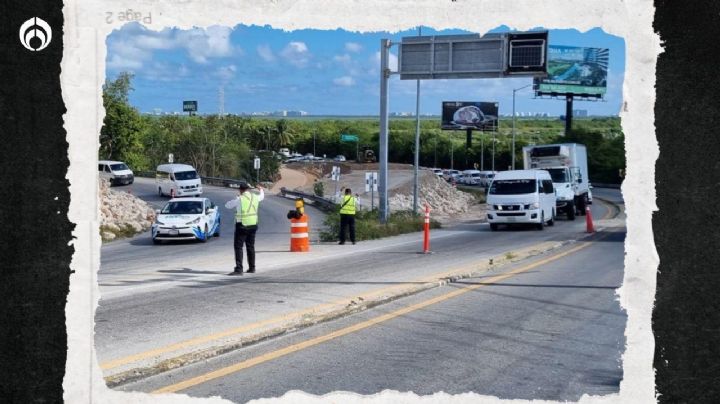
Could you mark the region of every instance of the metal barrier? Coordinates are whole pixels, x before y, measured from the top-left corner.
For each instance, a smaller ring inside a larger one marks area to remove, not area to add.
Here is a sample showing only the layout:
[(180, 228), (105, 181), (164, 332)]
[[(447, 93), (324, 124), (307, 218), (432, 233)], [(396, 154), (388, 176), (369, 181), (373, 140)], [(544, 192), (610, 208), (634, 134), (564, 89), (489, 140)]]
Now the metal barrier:
[(334, 202), (326, 199), (315, 195), (303, 193), (303, 192), (292, 190), (282, 187), (280, 190), (280, 194), (284, 197), (290, 196), (291, 197), (299, 197), (312, 202), (315, 207), (328, 211), (334, 210), (338, 205)]

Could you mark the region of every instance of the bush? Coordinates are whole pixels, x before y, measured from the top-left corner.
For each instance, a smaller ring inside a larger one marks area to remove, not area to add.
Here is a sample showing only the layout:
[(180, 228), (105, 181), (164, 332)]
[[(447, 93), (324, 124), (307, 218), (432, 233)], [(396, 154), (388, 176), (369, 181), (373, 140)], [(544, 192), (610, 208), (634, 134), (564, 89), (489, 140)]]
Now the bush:
[(323, 197), (324, 195), (324, 184), (320, 181), (318, 181), (316, 180), (313, 186), (313, 190), (315, 195), (319, 197)]
[[(379, 222), (379, 213), (376, 209), (371, 211), (358, 211), (355, 218), (356, 236), (357, 241), (377, 239), (402, 234), (421, 231), (423, 230), (424, 218), (420, 215), (415, 215), (410, 211), (400, 211), (389, 214), (387, 225)], [(325, 230), (320, 232), (320, 237), (321, 241), (338, 241), (340, 226), (340, 217), (339, 210), (327, 215), (324, 222)], [(441, 227), (440, 223), (432, 219), (429, 227), (437, 229)]]

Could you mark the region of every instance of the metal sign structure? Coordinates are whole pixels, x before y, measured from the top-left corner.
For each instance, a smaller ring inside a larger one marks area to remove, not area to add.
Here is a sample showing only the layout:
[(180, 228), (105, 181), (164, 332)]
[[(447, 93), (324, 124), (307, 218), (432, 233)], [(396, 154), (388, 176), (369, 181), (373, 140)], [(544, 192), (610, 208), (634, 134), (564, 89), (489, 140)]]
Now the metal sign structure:
[(256, 183), (259, 183), (259, 179), (260, 163), (260, 158), (256, 156), (253, 162), (254, 168), (256, 171)]
[(168, 156), (168, 163), (173, 163), (174, 161), (174, 155), (173, 153), (169, 153)]
[(374, 210), (374, 194), (378, 189), (378, 177), (377, 172), (365, 172), (365, 192), (371, 192), (371, 211)]
[[(388, 106), (389, 80), (391, 74), (399, 74), (401, 80), (442, 79), (470, 79), (516, 77), (545, 77), (547, 73), (547, 57), (548, 31), (529, 32), (495, 33), (484, 35), (452, 35), (403, 37), (400, 43), (393, 44), (390, 40), (384, 38), (380, 40), (380, 95), (379, 148), (379, 204), (380, 222), (387, 223), (388, 217), (388, 142), (389, 110)], [(389, 54), (392, 45), (399, 45), (398, 72), (392, 72), (389, 67)]]
[(547, 68), (547, 30), (523, 33), (494, 33), (483, 36), (477, 35), (451, 35), (403, 37), (400, 46), (398, 68), (401, 80), (436, 79), (458, 79), (501, 78), (510, 75), (533, 76), (546, 74)]

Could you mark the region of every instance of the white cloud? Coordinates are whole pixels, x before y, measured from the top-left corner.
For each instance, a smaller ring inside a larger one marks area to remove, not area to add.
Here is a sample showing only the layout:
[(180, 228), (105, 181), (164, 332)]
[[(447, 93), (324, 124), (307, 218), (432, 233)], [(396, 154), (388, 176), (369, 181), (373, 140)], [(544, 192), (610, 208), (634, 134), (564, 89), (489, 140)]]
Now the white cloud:
[(362, 48), (363, 47), (359, 44), (354, 42), (348, 42), (346, 43), (345, 44), (345, 50), (351, 52), (360, 52)]
[(223, 66), (217, 69), (215, 73), (215, 75), (225, 82), (226, 82), (234, 78), (235, 74), (237, 71), (237, 69), (235, 65), (230, 65), (226, 66)]
[(351, 62), (351, 58), (349, 54), (345, 54), (341, 55), (337, 55), (333, 57), (333, 60), (341, 64), (346, 65), (350, 63)]
[(274, 54), (270, 48), (269, 45), (265, 44), (263, 45), (259, 45), (257, 48), (257, 52), (260, 57), (267, 62), (272, 62), (276, 60), (276, 58)]
[[(371, 58), (374, 64), (374, 69), (370, 69), (368, 73), (374, 74), (378, 74), (379, 72), (381, 60), (381, 56), (378, 50)], [(389, 68), (393, 71), (397, 71), (398, 67), (398, 58), (394, 53), (389, 53)]]
[(310, 54), (308, 48), (304, 42), (297, 42), (289, 42), (287, 46), (279, 54), (284, 58), (290, 63), (297, 67), (305, 67), (308, 63), (310, 58)]
[(352, 86), (355, 84), (355, 80), (352, 77), (348, 76), (341, 76), (343, 77), (336, 78), (332, 81), (335, 85), (344, 86)]
[(153, 31), (136, 24), (130, 24), (119, 31), (113, 33), (108, 41), (108, 69), (115, 70), (140, 69), (152, 59), (155, 51), (162, 50), (184, 49), (193, 61), (200, 63), (207, 63), (210, 58), (226, 57), (236, 54), (243, 54), (241, 49), (233, 47), (230, 41), (231, 28), (226, 27), (214, 26), (205, 30), (201, 29), (181, 30), (167, 28), (160, 31)]

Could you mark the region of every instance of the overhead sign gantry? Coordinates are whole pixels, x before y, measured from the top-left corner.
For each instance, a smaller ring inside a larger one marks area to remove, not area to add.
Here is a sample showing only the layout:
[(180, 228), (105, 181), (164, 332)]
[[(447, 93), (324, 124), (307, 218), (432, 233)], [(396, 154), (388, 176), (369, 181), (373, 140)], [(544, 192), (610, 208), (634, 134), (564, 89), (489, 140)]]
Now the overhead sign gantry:
[[(379, 209), (381, 222), (386, 223), (388, 215), (387, 177), (388, 171), (388, 84), (391, 74), (399, 74), (401, 80), (499, 78), (524, 76), (537, 77), (546, 77), (547, 71), (548, 31), (543, 31), (523, 32), (493, 33), (482, 36), (477, 34), (403, 37), (401, 42), (393, 44), (389, 39), (381, 39), (380, 137), (379, 152)], [(389, 68), (389, 52), (392, 45), (399, 45), (398, 72), (392, 72)]]

